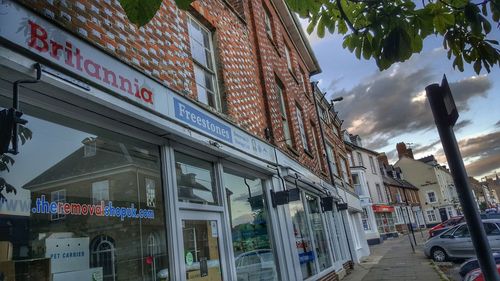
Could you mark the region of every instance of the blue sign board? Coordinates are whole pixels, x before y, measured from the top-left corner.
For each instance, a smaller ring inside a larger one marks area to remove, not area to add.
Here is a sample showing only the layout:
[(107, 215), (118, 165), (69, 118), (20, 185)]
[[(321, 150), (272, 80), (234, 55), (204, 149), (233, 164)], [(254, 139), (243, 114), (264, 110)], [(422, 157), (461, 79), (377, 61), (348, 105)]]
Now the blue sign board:
[(232, 135), (232, 131), (230, 127), (213, 118), (199, 110), (175, 98), (174, 97), (175, 118), (200, 130), (212, 136), (230, 143), (232, 144), (233, 140)]
[(300, 264), (303, 264), (314, 260), (315, 258), (314, 252), (313, 251), (309, 251), (307, 252), (299, 253), (299, 258)]

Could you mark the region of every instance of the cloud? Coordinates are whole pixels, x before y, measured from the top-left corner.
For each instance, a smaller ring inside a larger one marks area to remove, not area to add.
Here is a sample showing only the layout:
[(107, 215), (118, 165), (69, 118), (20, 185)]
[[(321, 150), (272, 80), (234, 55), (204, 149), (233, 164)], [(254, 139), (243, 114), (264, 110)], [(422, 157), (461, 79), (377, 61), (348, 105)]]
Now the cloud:
[[(413, 149), (414, 155), (421, 154), (429, 155), (433, 153), (430, 153), (436, 149), (436, 147), (435, 146), (441, 143), (440, 139), (437, 140), (427, 145), (418, 145)], [(440, 145), (439, 147), (441, 147)]]
[(500, 120), (495, 123), (495, 127), (500, 127)]
[(455, 123), (454, 130), (456, 132), (472, 124), (472, 121), (468, 119), (466, 119), (461, 121), (456, 124)]
[[(458, 142), (462, 157), (466, 165), (466, 169), (469, 175), (475, 177), (488, 173), (500, 168), (500, 131), (495, 132), (474, 137), (463, 139)], [(442, 148), (436, 154), (437, 160), (442, 162), (446, 161)]]
[[(404, 64), (396, 64), (387, 71), (378, 72), (351, 89), (338, 91), (332, 96), (343, 96), (345, 100), (337, 105), (341, 118), (345, 119), (346, 127), (350, 133), (358, 134), (364, 139), (367, 146), (373, 149), (379, 149), (387, 145), (389, 140), (405, 133), (423, 132), (435, 128), (433, 117), (426, 96), (424, 88), (435, 81), (435, 77), (430, 66), (418, 68), (414, 58)], [(469, 101), (475, 97), (486, 97), (488, 90), (493, 86), (487, 76), (471, 76), (449, 84), (453, 93), (455, 102), (460, 112), (469, 111)], [(457, 125), (462, 128), (470, 124), (470, 120), (464, 120)], [(431, 52), (430, 56), (434, 56), (439, 50)]]

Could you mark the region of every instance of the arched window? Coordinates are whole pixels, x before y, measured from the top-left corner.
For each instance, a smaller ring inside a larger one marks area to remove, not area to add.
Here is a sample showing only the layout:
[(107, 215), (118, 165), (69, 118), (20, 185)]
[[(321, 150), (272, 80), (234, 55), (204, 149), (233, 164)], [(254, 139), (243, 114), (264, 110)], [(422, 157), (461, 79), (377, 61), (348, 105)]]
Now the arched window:
[(114, 240), (110, 237), (105, 235), (101, 235), (94, 238), (90, 246), (91, 256), (91, 267), (103, 267), (103, 281), (116, 281), (116, 261)]

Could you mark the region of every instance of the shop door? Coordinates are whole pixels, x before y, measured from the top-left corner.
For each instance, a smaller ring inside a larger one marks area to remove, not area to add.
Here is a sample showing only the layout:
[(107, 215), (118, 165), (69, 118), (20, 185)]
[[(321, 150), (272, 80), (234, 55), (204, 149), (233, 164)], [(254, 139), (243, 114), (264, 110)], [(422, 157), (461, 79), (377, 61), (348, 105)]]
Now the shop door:
[(448, 220), (448, 216), (447, 213), (446, 208), (443, 208), (439, 209), (439, 211), (440, 217), (442, 222), (446, 222), (444, 221)]
[(181, 255), (185, 280), (202, 281), (218, 281), (227, 280), (226, 267), (224, 263), (224, 252), (221, 244), (224, 240), (222, 237), (221, 218), (221, 214), (216, 213), (189, 211), (181, 211), (183, 256)]

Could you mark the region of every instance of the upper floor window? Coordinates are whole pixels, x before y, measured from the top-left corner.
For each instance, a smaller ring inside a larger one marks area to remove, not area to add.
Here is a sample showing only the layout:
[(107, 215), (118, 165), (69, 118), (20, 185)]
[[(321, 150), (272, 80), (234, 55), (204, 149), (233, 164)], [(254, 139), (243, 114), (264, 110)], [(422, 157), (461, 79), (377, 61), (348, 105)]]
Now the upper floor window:
[(100, 204), (101, 201), (109, 201), (109, 183), (108, 179), (103, 181), (93, 182), (92, 185), (92, 198), (93, 204)]
[(364, 166), (362, 155), (360, 152), (357, 152), (357, 154), (358, 162), (359, 166)]
[[(66, 189), (60, 189), (62, 190), (52, 191), (51, 194), (51, 201), (54, 202), (59, 206), (59, 203), (66, 203)], [(51, 214), (51, 220), (57, 220), (65, 218), (65, 214), (58, 208), (57, 212)]]
[(291, 71), (292, 71), (292, 62), (291, 57), (290, 50), (288, 46), (289, 45), (285, 45), (285, 55), (288, 69)]
[(269, 12), (265, 7), (264, 10), (264, 16), (265, 30), (268, 36), (272, 39), (273, 39), (273, 33), (272, 22), (271, 17)]
[(217, 82), (213, 44), (212, 39), (212, 32), (191, 17), (189, 17), (188, 22), (190, 42), (190, 46), (192, 57), (194, 64), (194, 71), (197, 90), (197, 99), (201, 102), (217, 109), (219, 108), (219, 100), (217, 86)]
[(348, 174), (346, 161), (345, 159), (341, 157), (340, 160), (342, 170), (342, 174), (343, 178), (346, 183), (349, 183), (349, 178)]
[(304, 94), (308, 95), (307, 86), (307, 78), (303, 70), (301, 68), (300, 71), (299, 79), (302, 85), (303, 90)]
[(376, 190), (379, 202), (384, 202), (384, 199), (382, 191), (380, 184), (377, 183), (376, 186)]
[(370, 155), (369, 159), (371, 170), (373, 174), (377, 174), (376, 169), (375, 163), (373, 157), (371, 156)]
[(281, 82), (277, 81), (276, 84), (276, 90), (278, 97), (280, 105), (280, 110), (282, 122), (283, 131), (286, 144), (291, 147), (293, 146), (292, 138), (291, 136), (289, 124), (287, 111), (284, 94), (283, 89)]
[(338, 170), (336, 163), (333, 147), (327, 144), (326, 148), (329, 164), (332, 171), (334, 175), (338, 176), (339, 175)]
[(296, 107), (296, 116), (298, 124), (303, 148), (305, 151), (309, 151), (309, 146), (305, 129), (303, 119), (303, 114), (301, 109), (297, 106)]
[(435, 192), (431, 191), (432, 192), (428, 192), (427, 194), (429, 202), (432, 203), (436, 202), (436, 197)]
[(316, 153), (316, 156), (319, 162), (321, 171), (324, 171), (324, 161), (322, 157), (320, 152), (321, 150), (321, 146), (318, 140), (320, 139), (317, 136), (316, 126), (311, 122), (312, 138), (312, 145), (313, 145), (317, 148), (315, 149)]

